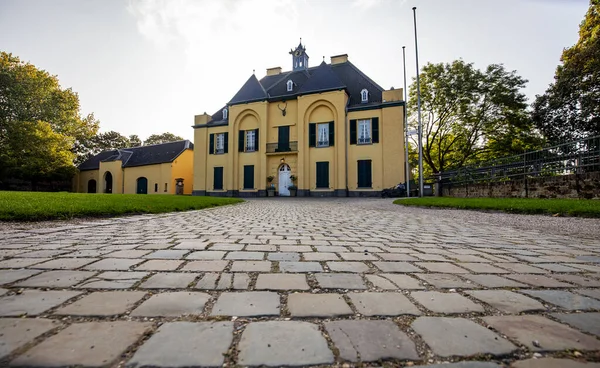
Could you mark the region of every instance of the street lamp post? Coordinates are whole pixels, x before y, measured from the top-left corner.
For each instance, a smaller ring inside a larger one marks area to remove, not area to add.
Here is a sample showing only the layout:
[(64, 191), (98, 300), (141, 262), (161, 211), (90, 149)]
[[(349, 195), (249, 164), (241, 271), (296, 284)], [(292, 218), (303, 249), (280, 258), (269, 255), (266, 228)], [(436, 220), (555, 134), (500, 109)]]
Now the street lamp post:
[(418, 131), (419, 171), (419, 197), (423, 197), (423, 160), (422, 133), (421, 110), (420, 87), (419, 71), (418, 52), (417, 32), (417, 28), (416, 7), (413, 7), (414, 22), (415, 38), (416, 67), (416, 77), (417, 91)]
[(404, 79), (404, 111), (405, 145), (405, 170), (406, 176), (405, 174), (407, 197), (410, 197), (410, 168), (408, 154), (408, 137), (407, 114), (407, 90), (406, 67), (405, 46), (402, 47), (403, 55)]

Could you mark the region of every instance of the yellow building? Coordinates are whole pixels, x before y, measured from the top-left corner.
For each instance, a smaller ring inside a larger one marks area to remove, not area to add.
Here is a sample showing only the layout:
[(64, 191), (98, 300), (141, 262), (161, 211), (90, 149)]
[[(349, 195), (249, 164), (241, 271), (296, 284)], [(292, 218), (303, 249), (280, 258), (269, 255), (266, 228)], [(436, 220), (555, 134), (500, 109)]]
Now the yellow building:
[(78, 167), (79, 171), (74, 180), (74, 191), (84, 193), (165, 194), (191, 194), (193, 186), (193, 144), (188, 140), (167, 143), (129, 148), (102, 152), (84, 162)]
[(212, 116), (205, 113), (195, 116), (194, 195), (265, 196), (267, 187), (273, 187), (278, 195), (287, 197), (296, 186), (298, 196), (379, 196), (381, 190), (405, 181), (403, 125), (404, 107), (402, 89), (384, 90), (349, 61), (347, 55), (332, 56), (330, 65), (323, 61), (319, 66), (309, 68), (306, 49), (301, 43), (292, 51), (292, 71), (285, 72), (279, 67), (267, 69), (266, 76), (259, 80), (253, 74), (228, 103)]

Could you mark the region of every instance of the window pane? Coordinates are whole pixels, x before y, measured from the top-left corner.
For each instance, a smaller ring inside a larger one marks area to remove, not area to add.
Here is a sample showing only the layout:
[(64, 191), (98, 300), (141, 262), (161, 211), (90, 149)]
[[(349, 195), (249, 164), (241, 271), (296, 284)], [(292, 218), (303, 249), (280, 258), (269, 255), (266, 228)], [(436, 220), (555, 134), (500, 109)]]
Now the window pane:
[(224, 134), (222, 133), (218, 133), (220, 134), (216, 134), (216, 147), (217, 153), (223, 153), (224, 149)]
[(371, 143), (371, 121), (369, 120), (359, 120), (358, 125), (358, 143), (361, 144), (367, 144)]
[(320, 147), (324, 147), (329, 145), (329, 124), (318, 124), (318, 139), (317, 146)]
[(246, 132), (246, 151), (250, 151), (249, 152), (255, 151), (255, 131), (253, 130), (251, 130)]

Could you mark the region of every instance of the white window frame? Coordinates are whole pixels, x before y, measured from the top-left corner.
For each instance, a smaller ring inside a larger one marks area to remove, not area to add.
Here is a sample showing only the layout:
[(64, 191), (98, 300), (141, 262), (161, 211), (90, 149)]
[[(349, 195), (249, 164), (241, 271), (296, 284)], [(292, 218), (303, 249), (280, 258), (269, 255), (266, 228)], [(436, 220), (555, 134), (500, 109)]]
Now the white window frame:
[(329, 145), (329, 123), (319, 123), (321, 124), (317, 124), (317, 147), (328, 147)]
[(287, 91), (289, 92), (293, 91), (293, 82), (292, 80), (288, 80), (287, 83)]
[(249, 130), (245, 132), (246, 136), (246, 152), (255, 152), (256, 150), (256, 131), (254, 130)]
[(367, 89), (363, 89), (362, 91), (361, 89), (361, 102), (366, 103), (364, 102), (368, 102), (369, 98), (369, 93)]
[(357, 125), (358, 131), (357, 144), (361, 145), (362, 144), (371, 144), (372, 142), (372, 128), (371, 119), (365, 119), (363, 120), (358, 120)]
[(225, 134), (223, 133), (217, 133), (215, 139), (215, 154), (223, 154), (224, 152), (224, 148)]
[(228, 109), (226, 108), (225, 107), (222, 111), (223, 119), (225, 119), (223, 120), (228, 119)]

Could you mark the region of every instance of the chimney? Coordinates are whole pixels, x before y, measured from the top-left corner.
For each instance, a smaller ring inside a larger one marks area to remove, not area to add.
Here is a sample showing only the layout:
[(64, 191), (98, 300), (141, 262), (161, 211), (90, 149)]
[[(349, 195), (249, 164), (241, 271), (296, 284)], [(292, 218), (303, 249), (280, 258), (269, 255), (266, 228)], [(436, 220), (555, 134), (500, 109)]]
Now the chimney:
[(348, 61), (348, 55), (346, 54), (340, 54), (342, 55), (331, 56), (331, 65), (333, 65), (343, 63)]
[(266, 75), (268, 76), (281, 74), (282, 68), (280, 67), (275, 67), (271, 68), (268, 68), (266, 71)]

